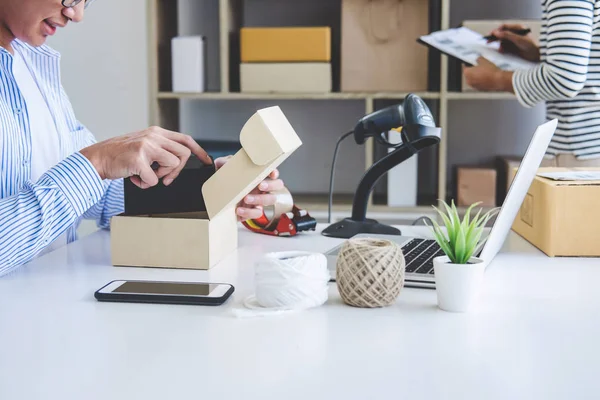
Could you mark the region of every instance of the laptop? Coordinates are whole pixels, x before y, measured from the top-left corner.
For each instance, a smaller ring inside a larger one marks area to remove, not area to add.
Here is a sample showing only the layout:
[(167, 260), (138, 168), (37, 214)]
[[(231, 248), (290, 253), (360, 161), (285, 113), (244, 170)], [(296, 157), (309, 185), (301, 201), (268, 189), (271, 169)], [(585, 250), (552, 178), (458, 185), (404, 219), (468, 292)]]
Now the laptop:
[[(486, 239), (473, 255), (479, 257), (489, 265), (502, 247), (516, 217), (523, 201), (540, 165), (557, 126), (557, 120), (555, 119), (538, 126), (535, 132), (515, 177), (510, 187), (505, 200), (492, 226)], [(425, 238), (396, 235), (360, 234), (354, 237), (365, 237), (387, 239), (397, 243), (401, 246), (406, 261), (405, 280), (405, 286), (412, 287), (435, 289), (435, 280), (433, 266), (433, 258), (444, 254), (435, 240)], [(343, 243), (326, 252), (329, 270), (334, 281), (338, 253)]]

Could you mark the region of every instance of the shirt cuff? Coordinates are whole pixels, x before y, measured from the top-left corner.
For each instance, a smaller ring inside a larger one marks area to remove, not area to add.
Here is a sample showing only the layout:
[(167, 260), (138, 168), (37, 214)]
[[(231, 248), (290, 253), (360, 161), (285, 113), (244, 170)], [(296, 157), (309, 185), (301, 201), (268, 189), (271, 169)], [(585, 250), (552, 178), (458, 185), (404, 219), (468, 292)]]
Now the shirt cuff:
[(41, 180), (49, 179), (55, 183), (62, 191), (71, 204), (77, 215), (81, 216), (90, 208), (102, 199), (106, 190), (102, 180), (94, 167), (88, 159), (79, 152), (76, 152), (62, 161), (45, 173)]

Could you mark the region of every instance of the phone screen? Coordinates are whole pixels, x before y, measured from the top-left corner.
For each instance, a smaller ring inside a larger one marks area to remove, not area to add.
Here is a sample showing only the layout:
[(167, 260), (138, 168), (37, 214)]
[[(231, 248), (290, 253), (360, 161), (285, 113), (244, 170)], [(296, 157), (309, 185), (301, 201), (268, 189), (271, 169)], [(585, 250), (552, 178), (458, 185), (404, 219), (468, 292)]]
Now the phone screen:
[(169, 295), (207, 296), (219, 285), (213, 284), (185, 283), (153, 282), (126, 282), (111, 292), (116, 293), (154, 294)]

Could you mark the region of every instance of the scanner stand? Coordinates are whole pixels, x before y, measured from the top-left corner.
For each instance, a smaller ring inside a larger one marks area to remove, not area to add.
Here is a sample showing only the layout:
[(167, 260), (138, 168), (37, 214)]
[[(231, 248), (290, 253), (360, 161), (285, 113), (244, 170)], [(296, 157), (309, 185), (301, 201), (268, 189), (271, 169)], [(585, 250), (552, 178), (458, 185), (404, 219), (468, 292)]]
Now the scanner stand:
[(331, 225), (322, 231), (323, 236), (348, 239), (360, 233), (375, 234), (401, 235), (401, 231), (391, 226), (382, 224), (375, 220), (366, 218), (368, 199), (375, 185), (380, 178), (391, 169), (405, 161), (425, 148), (439, 143), (441, 129), (417, 124), (404, 126), (402, 133), (403, 142), (398, 148), (375, 163), (366, 171), (357, 188), (353, 201), (352, 216)]

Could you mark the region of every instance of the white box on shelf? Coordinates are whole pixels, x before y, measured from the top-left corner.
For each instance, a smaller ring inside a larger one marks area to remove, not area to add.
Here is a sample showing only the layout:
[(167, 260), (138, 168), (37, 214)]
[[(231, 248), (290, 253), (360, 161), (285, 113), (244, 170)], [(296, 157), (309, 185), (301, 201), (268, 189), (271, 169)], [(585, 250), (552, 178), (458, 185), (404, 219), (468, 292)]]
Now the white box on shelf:
[(320, 62), (293, 62), (281, 63), (240, 63), (240, 77), (241, 91), (251, 93), (266, 93), (270, 92), (289, 93), (323, 93), (331, 92), (332, 88), (332, 71), (330, 63)]
[[(415, 155), (410, 158), (399, 165), (391, 169), (388, 173), (387, 185), (388, 193), (388, 206), (393, 207), (412, 207), (417, 205), (418, 159), (418, 155)], [(388, 141), (393, 144), (398, 144), (402, 142), (400, 133), (396, 131), (390, 131), (388, 134)], [(388, 153), (394, 151), (394, 149), (389, 149)]]
[(179, 36), (172, 39), (172, 80), (173, 92), (205, 92), (205, 41), (203, 36)]

